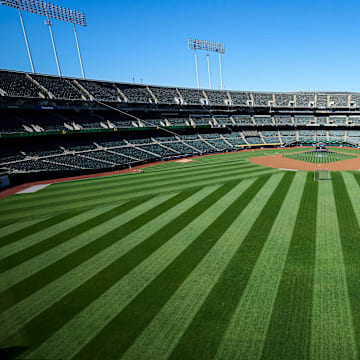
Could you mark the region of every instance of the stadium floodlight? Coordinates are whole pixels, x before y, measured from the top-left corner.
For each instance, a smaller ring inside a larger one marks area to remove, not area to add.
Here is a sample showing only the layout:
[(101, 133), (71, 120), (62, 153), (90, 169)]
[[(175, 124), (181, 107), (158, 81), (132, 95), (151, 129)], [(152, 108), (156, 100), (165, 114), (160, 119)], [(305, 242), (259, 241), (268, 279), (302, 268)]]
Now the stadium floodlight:
[(10, 7), (18, 9), (25, 40), (30, 61), (33, 73), (35, 73), (35, 70), (24, 24), (21, 11), (24, 11), (40, 15), (46, 17), (45, 23), (49, 28), (52, 43), (59, 76), (61, 76), (61, 71), (56, 49), (55, 43), (52, 30), (52, 23), (50, 19), (53, 19), (73, 24), (76, 43), (83, 77), (85, 77), (81, 55), (77, 34), (76, 29), (76, 25), (87, 27), (86, 17), (84, 13), (76, 10), (72, 10), (55, 4), (43, 2), (42, 0), (0, 0), (0, 4)]
[(198, 88), (199, 88), (199, 79), (198, 70), (196, 50), (202, 50), (206, 51), (208, 67), (209, 82), (210, 90), (212, 87), (211, 82), (210, 63), (209, 56), (209, 52), (214, 52), (218, 53), (219, 57), (219, 67), (220, 73), (221, 89), (223, 89), (222, 67), (221, 60), (221, 55), (225, 53), (225, 45), (226, 44), (212, 41), (201, 40), (192, 38), (188, 38), (188, 47), (190, 50), (194, 50), (195, 56), (195, 60), (196, 72)]

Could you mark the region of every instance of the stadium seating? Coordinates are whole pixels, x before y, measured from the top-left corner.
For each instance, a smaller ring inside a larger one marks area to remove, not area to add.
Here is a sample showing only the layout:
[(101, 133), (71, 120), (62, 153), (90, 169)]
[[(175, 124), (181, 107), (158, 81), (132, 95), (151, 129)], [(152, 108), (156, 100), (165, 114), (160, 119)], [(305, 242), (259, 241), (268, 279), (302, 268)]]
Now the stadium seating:
[(250, 95), (250, 93), (242, 92), (236, 92), (232, 91), (229, 93), (232, 100), (232, 104), (235, 105), (249, 105), (250, 102), (252, 102)]
[(269, 116), (254, 116), (254, 118), (256, 125), (264, 126), (265, 125), (274, 125), (273, 122), (272, 118)]
[(153, 94), (159, 103), (164, 104), (180, 104), (180, 98), (179, 93), (178, 93), (176, 88), (156, 87), (149, 87), (150, 90)]
[(239, 126), (244, 125), (254, 125), (254, 123), (252, 117), (247, 115), (233, 115), (232, 117), (235, 122), (235, 124)]
[(96, 81), (92, 81), (78, 80), (79, 84), (92, 96), (96, 99), (98, 100), (105, 101), (121, 101), (121, 98), (119, 93), (118, 90), (114, 84), (109, 82), (110, 83)]
[(30, 76), (48, 91), (57, 99), (64, 99), (77, 100), (86, 99), (84, 95), (72, 84), (70, 80), (53, 76), (35, 75), (33, 74)]
[(172, 126), (178, 126), (180, 127), (189, 126), (185, 123), (188, 122), (188, 118), (167, 118), (167, 119)]
[(269, 93), (253, 93), (253, 96), (255, 105), (260, 106), (269, 106), (269, 104), (273, 104), (274, 103), (273, 98), (273, 94)]
[(219, 125), (222, 126), (230, 126), (234, 125), (231, 118), (227, 116), (214, 116), (214, 118)]
[(348, 119), (348, 124), (353, 125), (360, 125), (360, 116), (349, 116)]
[(126, 98), (126, 101), (136, 103), (150, 103), (154, 102), (154, 99), (153, 99), (148, 91), (145, 86), (134, 85), (126, 84), (115, 84), (116, 86)]
[(350, 98), (350, 107), (355, 107), (360, 108), (360, 94), (352, 94)]
[(330, 116), (328, 122), (331, 124), (341, 125), (345, 125), (346, 123), (346, 116)]
[(294, 96), (296, 96), (296, 106), (299, 107), (309, 107), (312, 105), (310, 104), (315, 104), (315, 94), (305, 93), (298, 93)]
[[(336, 143), (360, 144), (360, 119), (356, 107), (360, 107), (360, 94), (334, 93), (276, 93), (235, 91), (205, 90), (120, 83), (5, 71), (0, 71), (0, 103), (2, 110), (0, 121), (0, 168), (11, 173), (38, 172), (54, 170), (98, 170), (182, 156), (223, 151), (235, 151), (244, 146), (265, 146), (282, 143), (325, 141)], [(95, 101), (108, 102), (106, 107)], [(109, 105), (120, 110), (109, 110)]]
[(205, 92), (210, 103), (210, 104), (215, 105), (222, 105), (222, 106), (231, 104), (230, 103), (230, 101), (226, 91), (206, 90)]
[(264, 141), (259, 137), (246, 137), (246, 141), (250, 144), (264, 144)]
[(37, 86), (36, 86), (28, 79), (24, 73), (9, 72), (5, 71), (0, 71), (0, 90), (3, 90), (8, 96), (30, 98), (34, 98), (45, 97)]
[(290, 94), (275, 94), (275, 101), (276, 105), (280, 107), (284, 107), (293, 106), (294, 104), (294, 95)]
[(349, 106), (348, 101), (348, 94), (330, 94), (329, 97), (329, 102), (330, 106), (341, 107), (347, 107)]
[(276, 125), (288, 125), (292, 126), (293, 124), (291, 116), (287, 115), (275, 115), (273, 118), (275, 122)]
[(325, 94), (317, 94), (316, 98), (317, 96), (316, 104), (318, 108), (327, 108), (328, 104), (328, 96)]
[(300, 115), (295, 115), (294, 118), (295, 125), (307, 125), (315, 122), (315, 120), (314, 116)]
[(179, 88), (179, 91), (186, 104), (191, 105), (197, 105), (201, 104), (201, 99), (204, 99), (204, 95), (200, 90), (192, 89)]
[(210, 116), (204, 117), (196, 117), (192, 116), (191, 118), (195, 125), (209, 125), (211, 120), (211, 117)]

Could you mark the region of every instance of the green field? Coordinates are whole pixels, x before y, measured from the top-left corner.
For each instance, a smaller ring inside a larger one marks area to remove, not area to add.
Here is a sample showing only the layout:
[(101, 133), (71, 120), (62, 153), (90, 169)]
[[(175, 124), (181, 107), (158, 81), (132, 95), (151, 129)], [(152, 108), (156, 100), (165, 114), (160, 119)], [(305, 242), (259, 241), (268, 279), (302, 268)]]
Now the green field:
[[(279, 149), (204, 157), (187, 164), (165, 163), (147, 168), (144, 174), (124, 175), (52, 185), (34, 194), (15, 195), (0, 201), (0, 330), (0, 348), (17, 348), (21, 359), (101, 359), (151, 360), (224, 359), (230, 360), (280, 359), (359, 359), (360, 338), (360, 172), (332, 172), (330, 181), (314, 182), (312, 172), (293, 172), (261, 167), (250, 162), (249, 157), (278, 154)], [(284, 150), (287, 154), (299, 150)]]
[(298, 153), (290, 154), (285, 155), (285, 157), (297, 160), (299, 160), (312, 163), (329, 163), (352, 159), (356, 158), (357, 156), (346, 153), (330, 151), (328, 153), (322, 154), (317, 153), (313, 151), (305, 151), (307, 152), (302, 152)]

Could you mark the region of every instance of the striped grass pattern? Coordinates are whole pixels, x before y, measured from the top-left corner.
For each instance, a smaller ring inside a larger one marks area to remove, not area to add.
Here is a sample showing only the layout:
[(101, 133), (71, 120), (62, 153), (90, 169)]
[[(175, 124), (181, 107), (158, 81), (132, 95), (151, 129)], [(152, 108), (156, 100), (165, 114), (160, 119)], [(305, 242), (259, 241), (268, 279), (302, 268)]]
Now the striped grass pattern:
[(304, 152), (293, 154), (284, 155), (284, 157), (287, 157), (292, 159), (299, 160), (311, 163), (320, 163), (325, 164), (344, 160), (353, 159), (357, 157), (357, 156), (349, 154), (342, 153), (330, 151), (323, 153), (325, 152), (314, 151), (310, 151), (308, 152)]
[[(313, 174), (304, 172), (286, 172), (258, 166), (248, 161), (249, 157), (276, 154), (279, 150), (260, 151), (198, 158), (189, 163), (164, 163), (149, 168), (142, 174), (124, 175), (52, 185), (36, 193), (16, 195), (0, 201), (0, 347), (20, 350), (22, 359), (173, 359), (240, 359), (358, 359), (360, 343), (360, 242), (360, 175), (356, 172), (332, 173), (331, 182), (313, 182)], [(290, 154), (295, 149), (283, 151)]]

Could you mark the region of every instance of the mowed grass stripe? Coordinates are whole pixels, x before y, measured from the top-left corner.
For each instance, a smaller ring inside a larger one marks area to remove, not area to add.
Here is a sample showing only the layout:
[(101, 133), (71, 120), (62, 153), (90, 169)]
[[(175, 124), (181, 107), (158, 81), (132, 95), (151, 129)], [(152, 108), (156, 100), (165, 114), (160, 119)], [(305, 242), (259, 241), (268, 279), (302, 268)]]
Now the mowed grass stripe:
[(77, 211), (59, 214), (55, 216), (45, 219), (43, 219), (33, 224), (19, 230), (11, 233), (5, 236), (0, 237), (0, 249), (14, 242), (27, 236), (31, 235), (48, 228), (68, 219), (70, 219), (74, 216), (78, 215)]
[[(61, 356), (67, 358), (73, 358), (89, 340), (93, 337), (123, 309), (181, 253), (200, 233), (250, 186), (253, 180), (242, 182), (233, 188), (217, 201), (197, 216), (193, 216), (189, 213), (184, 213), (152, 235), (147, 241), (154, 242), (160, 237), (168, 236), (168, 240), (126, 275), (118, 281), (70, 321), (37, 349), (31, 356), (35, 357), (41, 354), (46, 357), (55, 358)], [(175, 227), (181, 230), (176, 232)], [(168, 232), (171, 228), (172, 232)]]
[[(221, 186), (214, 186), (191, 192), (182, 193), (182, 202), (179, 197), (176, 203), (174, 202), (172, 207), (152, 218), (145, 214), (149, 221), (143, 223), (137, 222), (138, 226), (133, 230), (127, 226), (122, 236), (118, 236), (112, 245), (97, 253), (79, 266), (74, 268), (54, 282), (43, 288), (41, 292), (36, 293), (23, 302), (15, 309), (10, 309), (6, 314), (7, 321), (17, 327), (24, 324), (24, 328), (28, 327), (35, 328), (39, 322), (46, 321), (47, 317), (58, 313), (59, 319), (52, 325), (61, 327), (66, 321), (65, 313), (69, 316), (68, 320), (79, 312), (115, 282), (137, 265), (140, 257), (147, 257), (144, 248), (149, 251), (157, 244), (151, 240), (159, 238), (159, 234), (166, 235), (162, 230), (167, 227), (174, 231), (174, 220), (181, 215), (188, 221), (192, 219), (188, 209), (194, 209), (194, 205), (206, 200), (209, 204), (215, 200)], [(12, 337), (12, 341), (16, 340), (18, 336), (22, 336), (22, 332)], [(87, 291), (86, 295), (78, 296), (81, 291)], [(55, 310), (65, 305), (66, 310)], [(149, 241), (143, 246), (141, 245), (148, 237)], [(15, 324), (12, 316), (14, 316), (18, 324)], [(29, 324), (25, 324), (23, 320), (25, 318)], [(51, 331), (44, 335), (51, 336)]]
[[(0, 234), (1, 238), (9, 235), (15, 232), (17, 232), (33, 225), (41, 221), (48, 219), (48, 217), (44, 217), (46, 218), (29, 219), (31, 220), (21, 221), (16, 221), (10, 224), (6, 225), (3, 226), (0, 230)], [(1, 245), (1, 241), (0, 239), (0, 243)]]
[[(90, 210), (84, 211), (73, 217), (36, 233), (25, 237), (2, 248), (0, 258), (0, 268), (1, 272), (16, 266), (23, 262), (32, 258), (83, 232), (112, 217), (127, 207), (122, 204), (120, 206), (114, 205), (102, 207), (98, 207)], [(140, 204), (141, 200), (131, 203), (132, 206), (136, 206), (136, 203)]]
[[(1, 216), (7, 219), (23, 218), (28, 216), (41, 215), (45, 213), (63, 211), (67, 211), (81, 207), (88, 206), (93, 206), (111, 201), (118, 201), (131, 198), (135, 196), (145, 196), (151, 194), (157, 194), (170, 191), (181, 191), (186, 189), (219, 183), (219, 177), (217, 173), (214, 173), (206, 177), (202, 176), (198, 177), (194, 176), (189, 176), (187, 181), (174, 180), (172, 183), (156, 183), (138, 188), (134, 188), (128, 191), (122, 188), (121, 184), (117, 187), (122, 190), (116, 191), (114, 190), (107, 195), (95, 195), (85, 198), (81, 198), (74, 202), (73, 200), (47, 203), (42, 206), (37, 205), (33, 205), (29, 207), (10, 210), (3, 214)], [(249, 171), (245, 169), (238, 171), (230, 170), (226, 173), (222, 173), (221, 182), (244, 178), (251, 176), (258, 176), (267, 173), (272, 173), (278, 170), (258, 167), (256, 169)]]
[(234, 213), (235, 217), (233, 221), (214, 246), (197, 266), (164, 306), (150, 324), (142, 332), (124, 355), (123, 359), (167, 359), (182, 336), (214, 286), (232, 257), (239, 247), (281, 178), (281, 176), (277, 175), (271, 178), (256, 194), (250, 201), (240, 202)]
[(128, 232), (132, 231), (165, 212), (170, 208), (180, 202), (185, 198), (191, 195), (191, 192), (182, 194), (169, 194), (157, 197), (146, 202), (127, 211), (121, 212), (116, 216), (109, 220), (73, 238), (70, 242), (66, 242), (49, 251), (26, 262), (0, 275), (0, 285), (1, 291), (0, 296), (12, 298), (14, 303), (23, 299), (82, 263), (113, 244)]
[[(130, 192), (126, 193), (126, 192), (115, 194), (111, 199), (112, 202), (132, 199), (139, 196), (143, 196), (161, 194), (165, 192), (177, 192), (214, 184), (219, 184), (219, 176), (214, 176), (210, 178), (205, 177), (195, 180), (191, 178), (187, 181), (182, 183), (180, 182), (169, 184), (166, 186), (159, 186), (156, 184), (146, 189), (142, 188), (134, 189)], [(64, 204), (50, 204), (46, 207), (37, 207), (21, 211), (10, 212), (2, 215), (1, 216), (6, 218), (6, 220), (12, 220), (34, 216), (42, 216), (45, 214), (54, 214), (67, 211), (87, 208), (108, 203), (110, 199), (101, 197), (97, 197), (87, 201), (68, 202)], [(230, 172), (227, 174), (222, 174), (221, 179), (221, 183), (238, 180), (236, 181), (251, 177), (275, 173), (279, 171), (278, 169), (259, 167), (253, 171)]]
[[(58, 193), (55, 190), (44, 196), (34, 194), (32, 197), (24, 197), (22, 201), (15, 199), (10, 203), (3, 206), (8, 210), (8, 211), (21, 208), (27, 208), (36, 205), (46, 204), (50, 201), (54, 201), (54, 198), (59, 200), (55, 202), (60, 204), (69, 200), (74, 201), (91, 199), (97, 196), (110, 196), (119, 191), (131, 191), (136, 188), (147, 188), (156, 184), (157, 185), (161, 186), (170, 182), (177, 182), (189, 179), (189, 177), (206, 177), (213, 174), (215, 172), (226, 172), (232, 170), (244, 170), (257, 167), (255, 164), (237, 165), (226, 165), (212, 166), (212, 168), (199, 170), (200, 171), (190, 171), (185, 174), (178, 172), (170, 174), (163, 174), (155, 176), (150, 176), (146, 174), (141, 174), (142, 177), (132, 179), (123, 177), (121, 178), (117, 178), (112, 182), (100, 187), (96, 185), (96, 191), (91, 191), (85, 182), (81, 188), (74, 190), (72, 185), (69, 192), (63, 191)], [(0, 214), (4, 211), (0, 210)]]
[[(355, 213), (354, 208), (350, 199), (347, 186), (346, 186), (342, 175), (338, 172), (332, 172), (332, 180), (338, 220), (339, 227), (346, 274), (348, 290), (348, 294), (350, 302), (353, 320), (353, 325), (355, 330), (357, 350), (359, 353), (360, 341), (360, 303), (359, 299), (360, 279), (360, 245), (359, 241), (360, 237), (360, 230), (358, 218), (359, 214)], [(360, 178), (358, 174), (354, 174), (356, 180), (360, 185)], [(356, 191), (360, 191), (358, 187)]]
[[(230, 167), (227, 169), (220, 169), (216, 168), (205, 172), (193, 172), (185, 176), (173, 174), (171, 177), (165, 175), (160, 177), (159, 179), (145, 179), (140, 182), (134, 182), (126, 183), (121, 178), (117, 180), (117, 183), (112, 185), (102, 187), (95, 191), (91, 191), (84, 189), (80, 189), (74, 193), (67, 195), (63, 193), (55, 193), (45, 198), (34, 197), (24, 199), (24, 201), (18, 203), (14, 202), (4, 205), (3, 209), (6, 209), (7, 212), (18, 210), (31, 209), (40, 205), (46, 205), (50, 203), (58, 205), (64, 204), (68, 201), (86, 203), (96, 200), (96, 198), (100, 196), (104, 198), (114, 197), (116, 195), (132, 193), (138, 189), (147, 190), (158, 187), (164, 187), (175, 184), (187, 182), (191, 179), (195, 179), (210, 178), (219, 171), (225, 173), (233, 171), (236, 172), (245, 172), (253, 169), (257, 169), (260, 167), (248, 166), (244, 166), (240, 167)], [(0, 215), (5, 211), (0, 210)], [(57, 201), (53, 202), (55, 198)], [(140, 174), (144, 176), (146, 174)]]
[[(183, 252), (122, 311), (95, 337), (83, 348), (76, 358), (88, 358), (90, 354), (94, 354), (94, 349), (98, 349), (97, 358), (112, 358), (121, 356), (156, 315), (167, 301), (208, 252), (212, 248), (223, 233), (230, 224), (235, 216), (239, 203), (246, 204), (264, 184), (268, 179), (268, 177), (262, 177), (257, 180), (248, 190), (233, 203), (194, 240)], [(127, 329), (120, 335), (116, 329)], [(225, 189), (229, 189), (230, 184), (227, 184)], [(99, 344), (102, 344), (101, 349), (99, 349)], [(153, 302), (151, 299), (157, 299)]]
[(302, 197), (293, 233), (276, 299), (274, 304), (261, 359), (309, 359), (311, 324), (313, 293), (312, 294), (315, 258), (316, 221), (317, 211), (318, 182), (314, 182), (313, 175), (310, 171), (307, 175), (305, 188)]
[(230, 360), (241, 359), (253, 360), (261, 358), (262, 349), (266, 336), (267, 330), (281, 277), (296, 220), (297, 215), (301, 200), (306, 178), (306, 173), (297, 173), (291, 185), (278, 213), (264, 246), (258, 258), (239, 303), (235, 310), (221, 343), (215, 359), (228, 359)]
[[(112, 188), (117, 185), (120, 180), (124, 186), (132, 185), (141, 186), (146, 185), (149, 181), (154, 182), (159, 182), (165, 177), (169, 179), (173, 178), (175, 174), (146, 173), (144, 174), (135, 174), (94, 179), (90, 179), (86, 181), (80, 181), (68, 183), (56, 184), (45, 190), (32, 195), (38, 199), (53, 196), (57, 191), (63, 195), (69, 195), (77, 193), (79, 191), (97, 191), (103, 188)], [(217, 163), (212, 160), (209, 164), (203, 165), (201, 171), (207, 171), (211, 169), (222, 169), (230, 166), (233, 168), (252, 165), (251, 166), (256, 167), (257, 165), (250, 163), (245, 164), (243, 163), (236, 163), (233, 159), (233, 163), (231, 164), (225, 162)], [(177, 172), (178, 176), (187, 176), (194, 173), (198, 173), (197, 169), (191, 168), (184, 169), (179, 167)], [(20, 200), (17, 196), (13, 200)]]
[[(20, 201), (26, 197), (30, 200), (33, 198), (40, 199), (48, 198), (53, 196), (57, 193), (65, 196), (78, 193), (79, 191), (84, 192), (89, 192), (98, 191), (104, 188), (113, 188), (120, 182), (125, 186), (131, 186), (135, 184), (141, 186), (151, 181), (153, 182), (157, 182), (163, 179), (167, 175), (163, 174), (148, 174), (143, 174), (113, 175), (115, 176), (105, 177), (60, 183), (53, 184), (49, 187), (39, 192), (30, 195), (20, 196), (22, 195), (17, 195), (11, 199), (6, 199), (1, 201), (8, 202)], [(214, 168), (218, 166), (228, 166), (223, 162), (216, 165), (213, 163), (208, 164), (206, 169), (205, 165), (203, 170), (209, 170), (209, 168)], [(179, 174), (188, 175), (195, 172), (194, 169), (184, 169), (184, 173), (180, 167), (179, 170)], [(244, 164), (238, 164), (241, 166)], [(255, 166), (257, 165), (253, 164), (251, 165)]]
[(290, 172), (285, 174), (280, 182), (274, 189), (274, 191), (254, 223), (237, 251), (224, 271), (185, 333), (169, 358), (173, 360), (178, 359), (190, 358), (197, 359), (210, 359), (214, 357), (228, 325), (245, 288), (271, 228), (279, 211), (294, 177), (296, 173)]
[(341, 247), (339, 230), (335, 203), (332, 186), (332, 182), (321, 182), (319, 185), (318, 204), (318, 209), (326, 209), (326, 211), (318, 211), (317, 216), (315, 269), (312, 315), (311, 359), (357, 359), (357, 354), (353, 328), (351, 311), (349, 303), (344, 261)]

